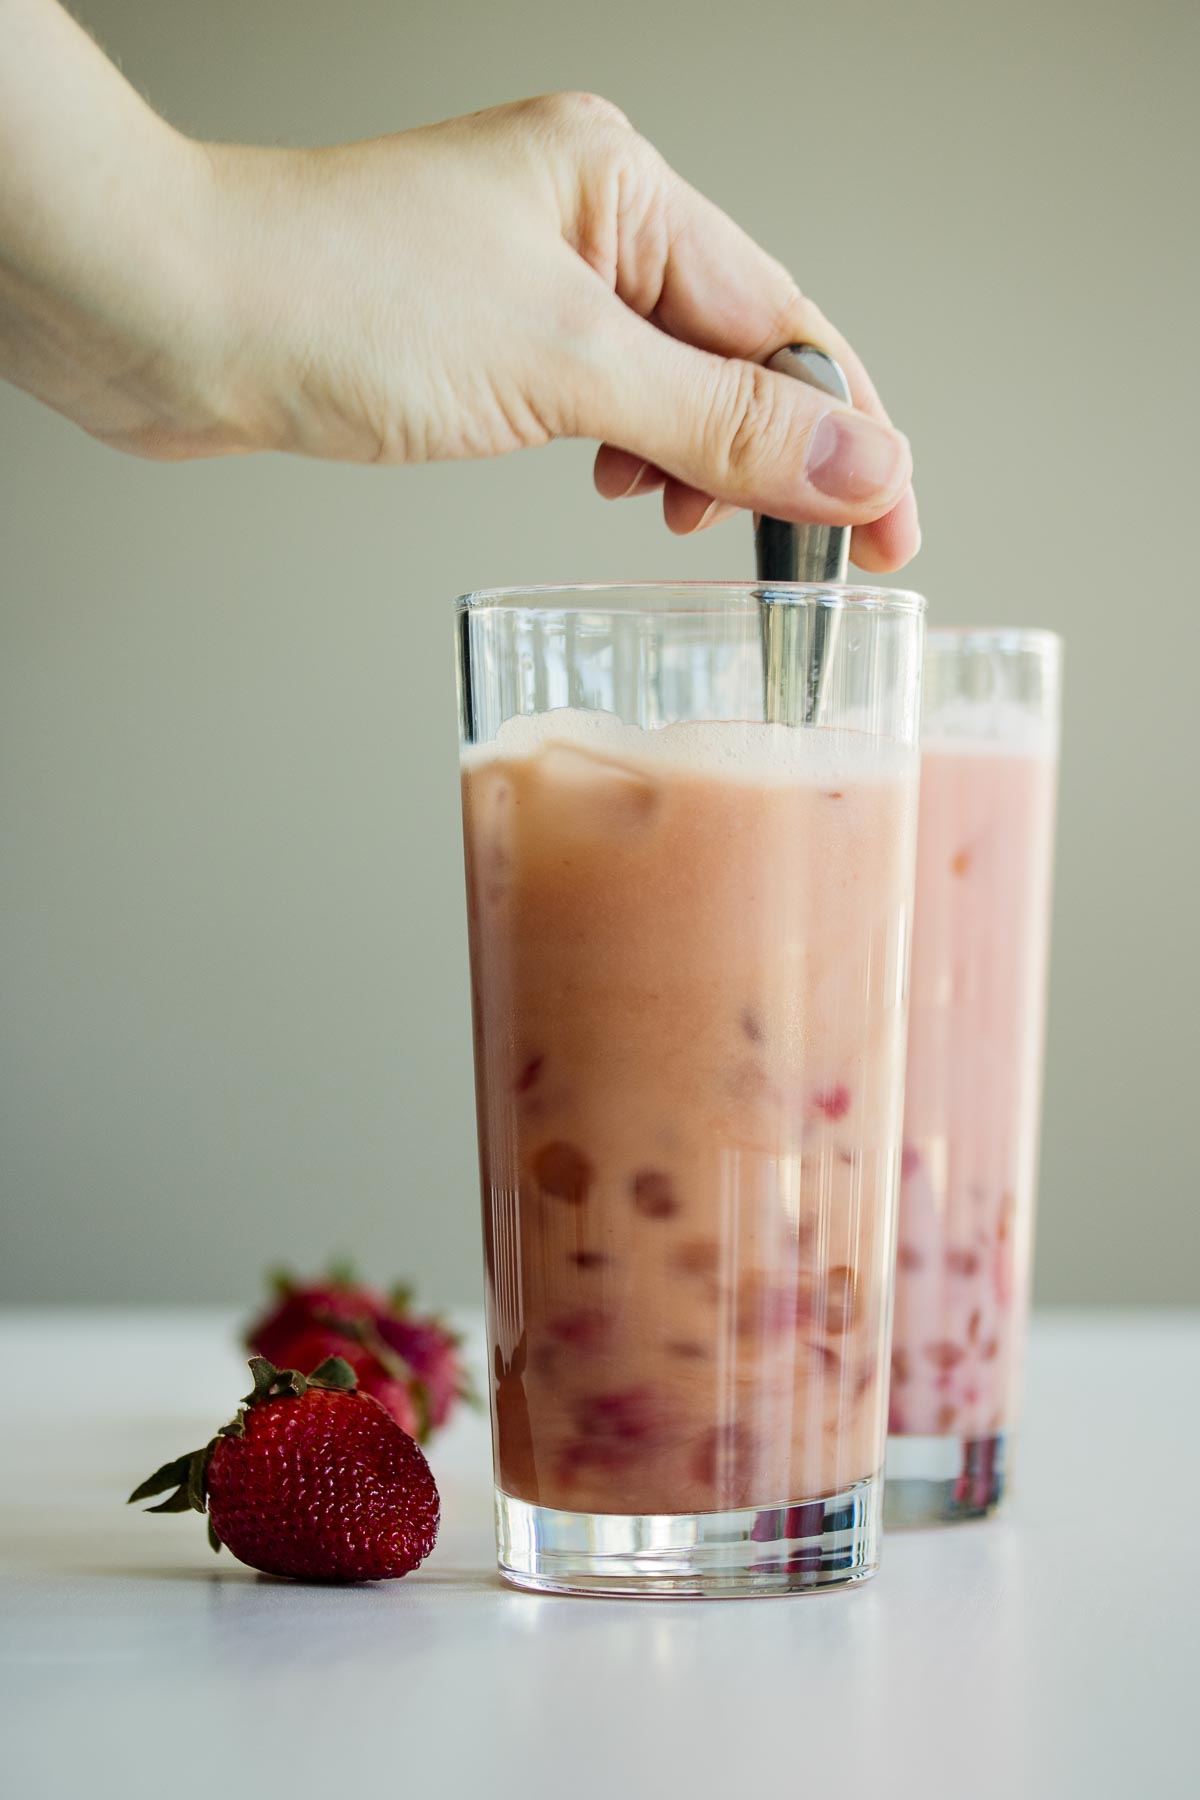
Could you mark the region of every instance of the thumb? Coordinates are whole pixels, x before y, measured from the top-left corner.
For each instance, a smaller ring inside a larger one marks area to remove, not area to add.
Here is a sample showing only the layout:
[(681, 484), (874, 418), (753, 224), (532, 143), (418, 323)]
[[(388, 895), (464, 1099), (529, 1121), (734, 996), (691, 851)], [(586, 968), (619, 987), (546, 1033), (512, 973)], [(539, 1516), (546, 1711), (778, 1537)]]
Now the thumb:
[(612, 362), (592, 388), (596, 414), (580, 421), (583, 431), (660, 468), (675, 479), (718, 500), (796, 522), (862, 525), (889, 513), (909, 487), (912, 465), (908, 441), (891, 427), (798, 381), (752, 362), (719, 356), (681, 343), (621, 307)]

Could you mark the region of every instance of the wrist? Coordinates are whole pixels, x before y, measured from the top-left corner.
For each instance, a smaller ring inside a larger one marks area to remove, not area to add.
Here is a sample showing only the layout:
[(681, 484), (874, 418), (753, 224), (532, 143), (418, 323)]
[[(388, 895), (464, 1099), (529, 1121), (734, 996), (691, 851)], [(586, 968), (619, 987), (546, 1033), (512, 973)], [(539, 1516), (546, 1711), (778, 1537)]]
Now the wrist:
[(297, 219), (302, 210), (303, 188), (298, 169), (307, 152), (198, 142), (188, 145), (193, 166), (189, 177), (198, 200), (182, 258), (193, 267), (197, 305), (194, 320), (215, 428), (227, 439), (227, 448), (252, 451), (296, 449), (287, 368), (303, 361), (293, 341), (302, 331), (304, 272), (294, 266)]
[(114, 313), (143, 359), (141, 377), (122, 384), (133, 418), (134, 441), (120, 445), (155, 457), (184, 458), (256, 448), (235, 371), (232, 295), (236, 287), (225, 248), (219, 187), (210, 146), (186, 137), (157, 120), (160, 132), (140, 200), (144, 209), (138, 244), (130, 259), (137, 293), (127, 287), (119, 293)]
[(152, 137), (142, 145), (140, 177), (122, 194), (121, 228), (110, 235), (105, 269), (92, 269), (85, 289), (105, 367), (103, 388), (93, 395), (95, 371), (84, 370), (83, 390), (75, 407), (62, 407), (89, 430), (118, 448), (159, 459), (175, 460), (286, 447), (280, 413), (270, 400), (274, 339), (261, 269), (267, 259), (267, 210), (256, 208), (252, 175), (257, 152), (190, 139), (150, 114)]

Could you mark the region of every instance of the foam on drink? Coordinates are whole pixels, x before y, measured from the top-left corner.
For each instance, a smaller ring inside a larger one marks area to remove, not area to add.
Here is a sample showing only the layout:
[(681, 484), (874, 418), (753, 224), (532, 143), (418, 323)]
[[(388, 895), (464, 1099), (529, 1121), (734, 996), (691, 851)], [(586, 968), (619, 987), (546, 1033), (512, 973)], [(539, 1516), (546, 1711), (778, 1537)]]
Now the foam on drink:
[(908, 778), (912, 767), (912, 753), (852, 728), (797, 727), (751, 721), (687, 721), (649, 728), (628, 723), (605, 711), (562, 708), (538, 714), (517, 716), (503, 722), (494, 741), (462, 750), (463, 767), (468, 769), (499, 760), (523, 760), (560, 745), (623, 761), (651, 764), (656, 769), (672, 769), (760, 783), (802, 781), (827, 784), (840, 778), (880, 780)]

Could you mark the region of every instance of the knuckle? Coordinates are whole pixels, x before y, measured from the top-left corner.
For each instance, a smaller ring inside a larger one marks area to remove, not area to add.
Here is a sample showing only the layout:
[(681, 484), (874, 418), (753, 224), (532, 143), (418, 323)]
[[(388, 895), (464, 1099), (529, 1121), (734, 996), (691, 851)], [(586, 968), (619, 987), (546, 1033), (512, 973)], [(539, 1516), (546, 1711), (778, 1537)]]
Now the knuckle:
[(601, 129), (625, 131), (631, 129), (625, 114), (612, 102), (600, 95), (584, 91), (567, 91), (546, 96), (540, 103), (553, 123), (573, 133), (588, 133)]
[(793, 422), (778, 379), (760, 365), (748, 362), (740, 366), (729, 385), (724, 401), (715, 408), (710, 424), (713, 458), (733, 489), (740, 489), (758, 471), (781, 458), (787, 450)]
[(599, 124), (628, 128), (629, 122), (625, 114), (616, 104), (605, 97), (591, 92), (578, 92), (567, 95), (574, 116), (590, 125)]
[(768, 332), (755, 353), (754, 360), (764, 359), (795, 342), (816, 343), (821, 335), (822, 316), (819, 309), (802, 291), (790, 273), (781, 265), (776, 265), (781, 286), (780, 300), (774, 311)]

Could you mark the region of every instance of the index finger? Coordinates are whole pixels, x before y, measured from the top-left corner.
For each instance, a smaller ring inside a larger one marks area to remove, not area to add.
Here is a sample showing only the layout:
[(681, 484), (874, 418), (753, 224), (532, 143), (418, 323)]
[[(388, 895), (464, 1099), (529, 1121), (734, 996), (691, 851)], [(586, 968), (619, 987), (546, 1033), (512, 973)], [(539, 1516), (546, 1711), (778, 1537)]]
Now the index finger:
[[(615, 292), (624, 303), (673, 337), (716, 354), (764, 363), (787, 343), (810, 343), (834, 356), (844, 370), (855, 407), (886, 424), (892, 423), (876, 388), (855, 349), (812, 299), (803, 294), (788, 271), (725, 213), (663, 163), (651, 174), (641, 169), (621, 214), (615, 271)], [(889, 520), (856, 526), (853, 537), (854, 561), (873, 572), (896, 568), (914, 554), (920, 541), (912, 490)], [(623, 491), (624, 455), (605, 446), (596, 471), (601, 491)], [(699, 496), (693, 510), (699, 519), (704, 503)]]
[(891, 423), (875, 386), (855, 350), (814, 301), (803, 294), (788, 271), (716, 205), (666, 167), (657, 197), (660, 218), (654, 221), (652, 201), (642, 221), (630, 220), (634, 234), (650, 242), (623, 241), (618, 254), (616, 292), (625, 303), (677, 338), (714, 353), (761, 362), (789, 343), (810, 343), (834, 356), (846, 372), (855, 406), (886, 423)]

